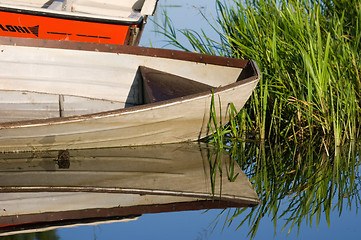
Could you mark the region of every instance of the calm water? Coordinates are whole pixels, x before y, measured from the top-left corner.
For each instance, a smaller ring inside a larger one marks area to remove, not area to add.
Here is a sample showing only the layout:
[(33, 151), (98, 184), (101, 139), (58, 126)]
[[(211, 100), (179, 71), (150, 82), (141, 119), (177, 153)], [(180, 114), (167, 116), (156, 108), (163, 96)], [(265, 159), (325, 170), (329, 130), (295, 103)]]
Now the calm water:
[[(152, 17), (150, 17), (142, 37), (140, 44), (141, 46), (163, 48), (173, 48), (171, 45), (167, 44), (167, 39), (157, 32), (162, 30), (158, 25), (163, 26), (165, 21), (164, 11), (176, 29), (191, 29), (199, 32), (202, 28), (208, 36), (216, 40), (217, 35), (213, 30), (209, 28), (209, 25), (202, 15), (203, 14), (209, 18), (210, 22), (214, 23), (217, 14), (215, 0), (184, 0), (180, 1), (172, 0), (159, 0), (156, 14)], [(179, 33), (177, 33), (178, 41), (185, 43), (185, 38)]]
[[(246, 216), (253, 210), (249, 209), (237, 216), (230, 225), (228, 219), (236, 213), (237, 209), (181, 212), (175, 213), (145, 214), (134, 221), (65, 228), (37, 235), (33, 234), (8, 236), (0, 239), (159, 239), (249, 239), (249, 233), (255, 225), (253, 221), (260, 216), (260, 222), (255, 231), (255, 239), (361, 239), (360, 216), (357, 212), (358, 207), (361, 202), (358, 195), (360, 191), (360, 170), (358, 160), (359, 145), (347, 146), (341, 150), (328, 147), (326, 151), (322, 144), (312, 143), (305, 146), (260, 146), (256, 144), (243, 145), (232, 151), (233, 155), (252, 182), (262, 202), (260, 206), (254, 209), (251, 218)], [(176, 28), (198, 29), (202, 28), (212, 36), (212, 30), (208, 29), (206, 21), (202, 20), (200, 10), (208, 16), (216, 16), (214, 0), (184, 0), (180, 1), (172, 0), (159, 0), (158, 14), (150, 19), (161, 24), (164, 19), (162, 11), (166, 10)], [(153, 32), (160, 29), (149, 19), (141, 42), (142, 46), (164, 47), (168, 48), (165, 38)], [(283, 227), (289, 218), (298, 219), (288, 235), (291, 223), (282, 231)], [(274, 221), (273, 211), (277, 211), (278, 220)], [(343, 203), (342, 212), (337, 209)], [(317, 225), (317, 215), (320, 219)], [(245, 218), (245, 223), (239, 226)], [(309, 216), (313, 216), (311, 223)]]
[[(32, 233), (8, 236), (0, 239), (172, 239), (249, 239), (248, 234), (255, 225), (253, 220), (260, 219), (260, 223), (253, 231), (256, 239), (360, 239), (361, 230), (359, 224), (361, 219), (356, 209), (361, 202), (359, 194), (361, 188), (359, 153), (360, 145), (353, 143), (340, 148), (335, 148), (331, 146), (326, 149), (323, 143), (312, 142), (297, 146), (281, 145), (273, 146), (263, 145), (256, 143), (241, 143), (230, 151), (232, 158), (237, 161), (253, 184), (260, 198), (261, 204), (254, 208), (246, 208), (244, 212), (235, 217), (236, 209), (179, 212), (155, 214), (145, 214), (131, 221), (60, 228), (56, 230), (36, 234)], [(29, 170), (36, 169), (39, 165), (46, 171), (54, 171), (51, 166), (51, 158), (44, 163), (43, 157), (52, 155), (45, 154), (37, 161), (26, 156), (22, 162), (29, 166)], [(89, 153), (83, 161), (81, 152), (76, 152), (78, 158), (74, 161), (70, 161), (70, 171), (74, 165), (77, 168), (96, 161), (89, 157)], [(102, 150), (101, 155), (98, 151), (94, 156), (106, 156), (109, 162), (109, 155), (115, 160), (117, 149), (107, 156), (109, 151)], [(286, 230), (282, 231), (283, 226), (287, 223), (287, 219), (297, 219), (295, 226), (287, 225)], [(4, 159), (20, 159), (13, 155), (1, 155), (0, 163), (4, 163)], [(182, 161), (180, 157), (186, 162), (191, 162), (185, 155), (181, 156), (177, 154), (174, 159), (178, 162)], [(235, 215), (232, 224), (228, 220)], [(122, 154), (120, 159), (128, 159)], [(326, 215), (330, 219), (328, 225)], [(276, 215), (277, 221), (272, 221)], [(246, 218), (246, 222), (240, 225)], [(311, 215), (313, 220), (310, 224)], [(286, 232), (291, 228), (290, 233)], [(129, 157), (134, 159), (133, 155)]]

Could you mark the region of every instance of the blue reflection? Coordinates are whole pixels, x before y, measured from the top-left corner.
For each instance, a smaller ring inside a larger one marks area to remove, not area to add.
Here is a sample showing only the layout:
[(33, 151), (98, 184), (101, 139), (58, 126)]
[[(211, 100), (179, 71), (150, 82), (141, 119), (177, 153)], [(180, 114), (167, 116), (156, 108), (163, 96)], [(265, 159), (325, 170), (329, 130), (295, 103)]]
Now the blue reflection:
[[(224, 225), (225, 216), (222, 217), (216, 226), (214, 222), (218, 215), (222, 213), (222, 210), (211, 210), (209, 211), (194, 211), (173, 213), (157, 214), (148, 214), (141, 216), (138, 220), (119, 223), (103, 224), (96, 226), (83, 226), (72, 228), (66, 228), (58, 230), (57, 232), (60, 239), (127, 239), (152, 239), (163, 240), (173, 239), (177, 240), (186, 239), (198, 240), (209, 239), (250, 239), (247, 235), (249, 230), (246, 225), (237, 230), (237, 220), (229, 227)], [(360, 215), (353, 211), (345, 210), (340, 218), (335, 211), (331, 217), (331, 227), (329, 228), (325, 219), (321, 219), (318, 229), (315, 223), (311, 227), (303, 223), (299, 234), (297, 237), (297, 231), (292, 231), (288, 236), (286, 232), (280, 233), (280, 228), (275, 235), (272, 219), (269, 217), (264, 217), (254, 240), (275, 239), (336, 239), (360, 239), (361, 233), (361, 229), (359, 226), (361, 219)], [(230, 213), (235, 209), (229, 209)], [(279, 221), (279, 227), (283, 223)], [(223, 215), (227, 215), (227, 210)]]

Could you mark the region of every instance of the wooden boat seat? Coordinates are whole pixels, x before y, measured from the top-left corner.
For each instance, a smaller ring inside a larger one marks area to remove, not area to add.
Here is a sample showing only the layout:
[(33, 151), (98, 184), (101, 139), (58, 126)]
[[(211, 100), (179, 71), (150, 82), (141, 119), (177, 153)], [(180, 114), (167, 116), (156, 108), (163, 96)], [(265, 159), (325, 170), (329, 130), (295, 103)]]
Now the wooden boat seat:
[(63, 95), (48, 94), (20, 91), (8, 91), (0, 90), (0, 123), (38, 119), (43, 119), (88, 114), (123, 108), (125, 107), (125, 102), (120, 102), (103, 100)]
[(124, 0), (120, 1), (118, 0), (91, 0), (93, 1), (85, 0), (74, 0), (71, 6), (71, 11), (74, 12), (85, 13), (99, 15), (103, 15), (122, 18), (139, 18), (140, 14), (139, 12), (142, 6), (142, 1), (134, 0)]
[(39, 8), (43, 6), (48, 0), (0, 0), (0, 4), (4, 4), (15, 5), (29, 7), (37, 7)]
[(152, 103), (176, 98), (183, 97), (190, 95), (202, 93), (207, 91), (211, 91), (214, 87), (185, 78), (168, 73), (149, 68), (140, 65), (140, 71), (142, 76), (143, 84), (143, 95), (144, 103)]

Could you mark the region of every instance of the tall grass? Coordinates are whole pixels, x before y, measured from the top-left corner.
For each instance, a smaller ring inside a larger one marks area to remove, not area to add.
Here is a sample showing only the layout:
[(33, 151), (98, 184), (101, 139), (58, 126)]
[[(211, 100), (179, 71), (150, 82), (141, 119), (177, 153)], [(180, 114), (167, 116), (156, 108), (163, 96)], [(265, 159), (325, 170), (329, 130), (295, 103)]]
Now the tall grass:
[[(161, 32), (169, 38), (169, 43), (183, 50), (246, 59), (255, 59), (261, 70), (263, 78), (244, 108), (236, 115), (234, 111), (229, 112), (230, 122), (225, 129), (215, 130), (219, 126), (211, 117), (210, 124), (215, 127), (212, 141), (230, 153), (233, 160), (237, 161), (251, 179), (262, 202), (258, 207), (251, 210), (239, 209), (229, 214), (229, 224), (250, 225), (250, 236), (254, 237), (264, 217), (268, 215), (272, 217), (276, 229), (283, 218), (282, 230), (290, 232), (295, 228), (299, 231), (301, 224), (305, 221), (311, 225), (319, 222), (323, 217), (330, 223), (331, 211), (337, 211), (340, 215), (345, 208), (357, 207), (361, 202), (359, 193), (360, 185), (358, 148), (352, 140), (360, 137), (361, 111), (360, 105), (361, 83), (361, 0), (318, 0), (314, 1), (304, 0), (254, 0), (236, 1), (216, 0), (218, 12), (215, 24), (210, 22), (211, 28), (218, 33), (220, 39), (211, 39), (203, 32), (197, 33), (191, 30), (175, 30), (167, 16)], [(262, 140), (261, 145), (239, 140), (244, 138)], [(188, 38), (188, 43), (177, 42), (177, 33)], [(216, 114), (218, 109), (210, 109)]]
[[(290, 0), (247, 0), (243, 6), (242, 1), (225, 2), (220, 0), (216, 0), (218, 11), (216, 23), (210, 23), (212, 28), (218, 33), (219, 39), (209, 39), (204, 32), (198, 33), (191, 30), (177, 30), (173, 28), (171, 22), (167, 17), (161, 32), (169, 38), (169, 43), (184, 50), (240, 58), (256, 60), (262, 72), (263, 77), (253, 95), (239, 115), (236, 130), (243, 132), (236, 135), (265, 140), (278, 141), (280, 138), (300, 142), (310, 137), (321, 137), (327, 139), (334, 139), (335, 145), (340, 146), (347, 140), (353, 140), (359, 136), (360, 115), (361, 65), (360, 52), (361, 26), (361, 0), (346, 1), (338, 0), (334, 1), (326, 0), (311, 1), (305, 0), (296, 1)], [(177, 34), (182, 34), (188, 39), (188, 43), (184, 44), (177, 41)]]

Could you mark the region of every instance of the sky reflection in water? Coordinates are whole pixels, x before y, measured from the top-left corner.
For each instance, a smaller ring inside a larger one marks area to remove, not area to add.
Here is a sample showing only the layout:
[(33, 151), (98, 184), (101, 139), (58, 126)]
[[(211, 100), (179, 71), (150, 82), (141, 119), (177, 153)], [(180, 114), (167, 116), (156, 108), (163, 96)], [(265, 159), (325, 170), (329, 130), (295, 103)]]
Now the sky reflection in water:
[[(212, 232), (211, 226), (213, 221), (221, 211), (219, 210), (212, 210), (208, 212), (201, 211), (144, 215), (134, 222), (107, 224), (96, 226), (89, 226), (58, 230), (58, 236), (62, 239), (91, 239), (155, 239), (159, 240), (174, 239), (190, 239), (194, 240), (209, 239), (248, 239), (247, 234), (249, 229), (245, 226), (237, 230), (235, 224), (222, 230), (221, 222)], [(296, 231), (289, 234), (277, 232), (274, 237), (274, 230), (271, 218), (267, 217), (264, 218), (254, 239), (350, 239), (358, 239), (361, 233), (361, 229), (358, 227), (361, 219), (354, 211), (344, 211), (340, 219), (336, 213), (331, 218), (331, 227), (328, 228), (326, 221), (322, 220), (317, 230), (316, 224), (311, 228), (308, 226), (303, 226), (298, 237)]]

